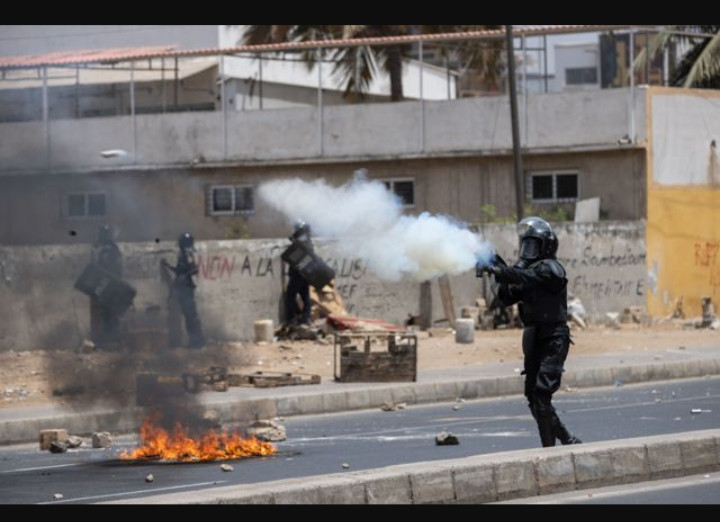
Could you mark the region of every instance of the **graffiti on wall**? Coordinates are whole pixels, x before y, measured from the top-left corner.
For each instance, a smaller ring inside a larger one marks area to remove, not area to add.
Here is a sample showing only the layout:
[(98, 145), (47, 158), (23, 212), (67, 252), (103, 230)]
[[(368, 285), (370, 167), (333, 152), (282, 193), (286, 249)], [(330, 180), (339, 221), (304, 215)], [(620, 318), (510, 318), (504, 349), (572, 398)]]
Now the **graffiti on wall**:
[(714, 242), (696, 242), (694, 245), (694, 262), (695, 266), (703, 270), (707, 270), (708, 274), (708, 281), (713, 294), (717, 294), (720, 289), (720, 263), (718, 263), (718, 255), (720, 252), (720, 243)]
[(569, 289), (573, 294), (598, 299), (612, 297), (640, 298), (646, 294), (646, 253), (635, 250), (632, 245), (626, 244), (618, 247), (614, 244), (610, 245), (609, 251), (601, 246), (591, 244), (584, 247), (578, 256), (563, 258), (558, 258), (568, 271)]

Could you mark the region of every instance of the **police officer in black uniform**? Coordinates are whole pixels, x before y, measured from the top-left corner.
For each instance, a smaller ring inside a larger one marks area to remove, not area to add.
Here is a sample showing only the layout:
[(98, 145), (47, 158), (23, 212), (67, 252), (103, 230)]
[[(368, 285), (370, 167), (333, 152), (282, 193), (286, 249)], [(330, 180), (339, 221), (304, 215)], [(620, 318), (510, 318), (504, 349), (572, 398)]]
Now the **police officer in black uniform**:
[[(285, 296), (286, 314), (286, 323), (291, 324), (300, 321), (304, 324), (310, 324), (311, 301), (309, 291), (309, 283), (293, 265), (289, 265), (288, 276), (288, 283)], [(294, 225), (294, 234), (290, 237), (291, 241), (302, 243), (306, 250), (312, 254), (314, 251), (314, 246), (311, 239), (311, 233), (310, 226), (302, 220), (297, 220)], [(296, 299), (299, 294), (303, 304), (302, 315), (300, 315)]]
[[(97, 295), (90, 295), (90, 311), (91, 339), (99, 349), (107, 348), (110, 343), (118, 340), (119, 328), (119, 314), (109, 303), (101, 301)], [(111, 226), (106, 224), (99, 228), (96, 241), (92, 244), (91, 262), (118, 278), (122, 278), (122, 255), (114, 239), (115, 231)]]
[(196, 259), (197, 252), (194, 247), (194, 237), (187, 232), (180, 235), (178, 239), (179, 252), (176, 266), (171, 266), (164, 259), (162, 264), (176, 275), (172, 285), (170, 299), (176, 299), (184, 316), (186, 329), (188, 335), (190, 348), (198, 349), (206, 345), (195, 301), (195, 291), (196, 285), (193, 278), (199, 271)]
[(525, 392), (530, 410), (537, 423), (542, 446), (554, 446), (557, 438), (563, 445), (581, 443), (579, 439), (569, 432), (560, 420), (552, 403), (552, 396), (560, 387), (562, 373), (571, 342), (569, 329), (567, 325), (567, 284), (566, 271), (556, 258), (558, 239), (551, 227), (546, 221), (538, 217), (527, 217), (518, 224), (520, 240), (520, 257), (515, 266), (509, 268), (497, 254), (491, 266), (478, 266), (478, 273), (487, 272), (492, 274), (500, 285), (498, 296), (506, 307), (519, 302), (519, 314), (524, 326), (522, 343), (524, 356)]

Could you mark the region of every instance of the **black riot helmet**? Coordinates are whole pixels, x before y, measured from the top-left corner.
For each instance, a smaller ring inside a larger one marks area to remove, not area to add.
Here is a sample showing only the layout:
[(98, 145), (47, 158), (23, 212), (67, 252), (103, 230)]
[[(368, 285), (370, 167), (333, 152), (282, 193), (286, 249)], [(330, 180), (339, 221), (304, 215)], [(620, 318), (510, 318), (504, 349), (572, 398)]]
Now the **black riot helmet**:
[(106, 224), (101, 226), (98, 230), (97, 240), (97, 244), (111, 244), (114, 240), (114, 230), (112, 226)]
[(186, 232), (179, 236), (178, 241), (178, 245), (181, 249), (190, 248), (194, 246), (194, 237), (190, 233)]
[(557, 252), (558, 246), (558, 239), (552, 228), (544, 219), (537, 217), (527, 217), (518, 223), (518, 232), (520, 240), (520, 258), (527, 263), (531, 263), (543, 259), (554, 258)]

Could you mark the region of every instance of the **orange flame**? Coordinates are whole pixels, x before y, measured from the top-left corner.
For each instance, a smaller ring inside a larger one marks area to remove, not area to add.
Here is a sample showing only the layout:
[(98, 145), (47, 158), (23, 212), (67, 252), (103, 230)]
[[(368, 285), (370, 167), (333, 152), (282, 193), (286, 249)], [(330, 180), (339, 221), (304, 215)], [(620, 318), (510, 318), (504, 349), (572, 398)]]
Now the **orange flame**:
[(123, 452), (119, 457), (126, 460), (151, 459), (171, 460), (181, 462), (199, 462), (219, 460), (227, 460), (275, 454), (277, 450), (272, 444), (254, 438), (244, 439), (235, 433), (217, 433), (211, 430), (198, 439), (189, 438), (186, 431), (178, 422), (171, 434), (155, 424), (153, 418), (146, 418), (140, 429), (142, 446), (130, 452)]

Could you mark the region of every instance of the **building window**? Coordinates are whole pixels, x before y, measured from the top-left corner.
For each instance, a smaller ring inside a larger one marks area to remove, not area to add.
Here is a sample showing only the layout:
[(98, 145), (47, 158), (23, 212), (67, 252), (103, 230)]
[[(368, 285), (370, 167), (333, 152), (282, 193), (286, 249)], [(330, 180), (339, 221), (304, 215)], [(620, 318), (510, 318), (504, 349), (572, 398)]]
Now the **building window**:
[(596, 85), (598, 82), (597, 67), (581, 67), (577, 68), (565, 68), (566, 85), (581, 85), (592, 84)]
[(388, 190), (389, 190), (399, 198), (403, 207), (414, 207), (414, 180), (410, 179), (391, 179), (389, 180), (382, 180)]
[(209, 186), (207, 194), (207, 204), (208, 214), (217, 216), (224, 215), (247, 214), (254, 212), (253, 186), (247, 185), (234, 186), (230, 185), (222, 186)]
[(103, 193), (74, 193), (67, 195), (67, 210), (66, 215), (70, 218), (87, 218), (102, 217), (106, 216), (106, 195)]
[(552, 203), (576, 201), (579, 197), (578, 172), (550, 172), (548, 173), (532, 173), (527, 177), (528, 182), (527, 193), (531, 202), (536, 203)]

